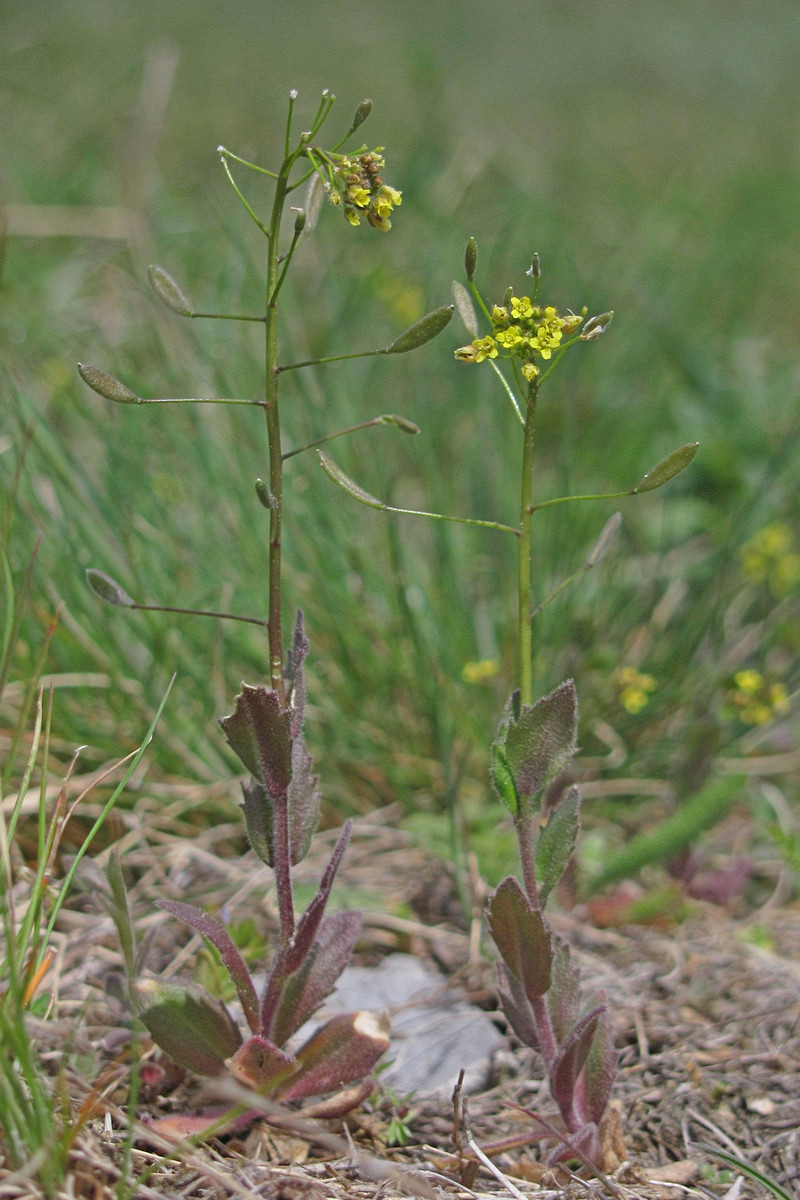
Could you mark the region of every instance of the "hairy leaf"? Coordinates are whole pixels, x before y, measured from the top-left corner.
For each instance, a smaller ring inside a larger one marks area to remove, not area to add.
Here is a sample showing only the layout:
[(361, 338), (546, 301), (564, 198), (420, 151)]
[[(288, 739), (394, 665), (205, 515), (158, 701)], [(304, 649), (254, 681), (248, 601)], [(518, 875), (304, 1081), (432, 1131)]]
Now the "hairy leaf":
[(503, 1011), (514, 1032), (523, 1043), (538, 1051), (540, 1048), (534, 1015), (522, 984), (503, 962), (497, 964), (499, 984), (498, 993)]
[(316, 940), (300, 966), (285, 979), (269, 1029), (269, 1036), (281, 1046), (310, 1018), (332, 991), (348, 963), (361, 928), (361, 916), (359, 912), (349, 911), (331, 915), (323, 920)]
[(263, 1037), (256, 1035), (247, 1040), (228, 1061), (228, 1068), (236, 1079), (244, 1085), (263, 1092), (272, 1090), (292, 1075), (297, 1070), (297, 1061), (285, 1053)]
[(562, 1043), (577, 1020), (580, 998), (580, 974), (577, 968), (572, 965), (570, 949), (561, 939), (553, 936), (551, 943), (552, 947), (551, 986), (546, 998), (552, 1026), (557, 1042)]
[(537, 841), (535, 858), (536, 878), (540, 903), (544, 907), (549, 894), (560, 879), (574, 850), (580, 826), (580, 814), (581, 794), (578, 786), (572, 785), (566, 791), (555, 808), (551, 810), (546, 824), (540, 833)]
[(219, 719), (219, 723), (231, 747), (247, 769), (267, 790), (271, 797), (285, 795), (291, 776), (291, 759), (290, 714), (282, 708), (278, 693), (261, 685), (253, 687), (243, 683), (241, 693), (237, 696), (234, 714)]
[(389, 1046), (389, 1024), (387, 1012), (361, 1012), (338, 1014), (316, 1031), (297, 1053), (296, 1057), (300, 1065), (297, 1073), (276, 1092), (281, 1099), (289, 1101), (337, 1090), (366, 1076)]
[(259, 1028), (259, 1009), (257, 997), (250, 973), (236, 947), (224, 927), (210, 915), (193, 906), (180, 902), (162, 900), (156, 902), (157, 906), (190, 925), (215, 946), (236, 988), (248, 1024), (255, 1033)]
[(201, 1075), (216, 1076), (224, 1072), (226, 1060), (234, 1054), (241, 1044), (241, 1034), (224, 1006), (195, 985), (171, 981), (144, 979), (134, 982), (132, 989), (136, 1012), (157, 1044), (177, 1063)]
[(488, 904), (488, 915), (490, 931), (504, 961), (509, 969), (523, 985), (529, 1001), (540, 999), (549, 989), (551, 982), (551, 947), (550, 934), (540, 912), (533, 908), (517, 880), (509, 876), (501, 882)]
[(561, 1111), (566, 1121), (570, 1121), (568, 1115), (573, 1112), (578, 1078), (586, 1060), (602, 1014), (606, 1009), (606, 1005), (599, 1005), (579, 1019), (562, 1044), (549, 1074), (549, 1080), (551, 1095)]
[(584, 1068), (584, 1106), (587, 1119), (599, 1125), (606, 1108), (616, 1075), (618, 1060), (618, 1055), (614, 1047), (613, 1033), (610, 1015), (604, 1004)]

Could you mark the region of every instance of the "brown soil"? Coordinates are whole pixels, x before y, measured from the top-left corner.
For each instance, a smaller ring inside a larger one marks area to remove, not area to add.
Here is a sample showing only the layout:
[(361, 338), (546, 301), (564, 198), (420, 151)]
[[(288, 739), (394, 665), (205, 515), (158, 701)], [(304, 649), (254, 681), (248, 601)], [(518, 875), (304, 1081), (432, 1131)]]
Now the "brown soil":
[[(714, 1148), (738, 1155), (793, 1194), (800, 1194), (800, 908), (768, 905), (749, 912), (693, 902), (690, 916), (671, 927), (596, 928), (573, 913), (552, 915), (552, 925), (571, 944), (587, 993), (602, 987), (611, 1002), (621, 1062), (607, 1135), (610, 1180), (625, 1197), (712, 1196), (739, 1200), (769, 1196), (769, 1191), (714, 1156)], [(393, 1108), (390, 1100), (348, 1121), (330, 1122), (318, 1137), (265, 1122), (170, 1160), (140, 1137), (131, 1155), (134, 1175), (155, 1168), (136, 1188), (136, 1197), (268, 1197), (272, 1200), (314, 1200), (421, 1194), (506, 1195), (515, 1188), (526, 1197), (605, 1196), (607, 1183), (550, 1174), (540, 1163), (542, 1144), (493, 1153), (491, 1145), (535, 1127), (519, 1105), (553, 1117), (535, 1057), (512, 1040), (496, 1060), (494, 1086), (469, 1098), (471, 1133), (511, 1184), (475, 1168), (463, 1139), (461, 1161), (456, 1153), (452, 1104), (412, 1097), (402, 1114), (410, 1135), (404, 1148), (387, 1149), (384, 1139)], [(66, 1042), (92, 1069), (68, 1077), (73, 1099), (80, 1102), (96, 1087), (96, 1115), (77, 1138), (67, 1196), (113, 1197), (119, 1180), (129, 1075), (122, 1036), (124, 1014), (102, 987), (120, 964), (113, 924), (87, 897), (74, 903), (61, 922), (53, 1019), (31, 1024), (44, 1062), (57, 1074)], [(493, 970), (479, 921), (465, 928), (447, 870), (382, 820), (360, 823), (334, 893), (340, 903), (365, 907), (362, 963), (398, 949), (428, 957), (459, 980), (475, 1004), (493, 1009)], [(140, 939), (152, 930), (151, 968), (189, 976), (200, 941), (151, 906), (157, 896), (188, 899), (212, 910), (224, 904), (230, 917), (269, 923), (271, 879), (251, 858), (220, 860), (213, 851), (238, 836), (235, 822), (186, 837), (187, 827), (162, 835), (164, 810), (150, 821), (140, 808), (136, 821), (127, 814), (122, 842)], [(156, 1116), (199, 1102), (193, 1081), (175, 1081), (174, 1090), (147, 1097), (138, 1111)], [(0, 1165), (0, 1198), (38, 1196), (35, 1185)], [(323, 834), (299, 874), (310, 881), (317, 877), (332, 835)], [(426, 907), (425, 920), (396, 914)], [(381, 896), (381, 907), (364, 904), (364, 896)]]

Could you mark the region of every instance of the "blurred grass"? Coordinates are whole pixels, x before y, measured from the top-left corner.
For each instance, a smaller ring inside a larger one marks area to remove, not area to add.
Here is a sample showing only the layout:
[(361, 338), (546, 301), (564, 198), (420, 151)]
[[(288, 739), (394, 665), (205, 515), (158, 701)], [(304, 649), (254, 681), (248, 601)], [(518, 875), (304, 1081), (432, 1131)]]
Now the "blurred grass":
[[(99, 607), (83, 583), (86, 565), (109, 571), (137, 600), (264, 612), (265, 523), (251, 484), (266, 468), (259, 412), (115, 409), (84, 389), (73, 368), (78, 358), (99, 364), (145, 395), (260, 395), (262, 384), (258, 330), (172, 317), (146, 290), (146, 263), (160, 261), (204, 309), (259, 311), (263, 249), (226, 184), (214, 153), (218, 142), (269, 166), (279, 151), (288, 88), (300, 88), (299, 112), (311, 114), (322, 86), (334, 89), (342, 128), (364, 94), (376, 102), (364, 137), (387, 147), (386, 178), (405, 194), (390, 237), (352, 231), (330, 211), (296, 263), (284, 359), (378, 346), (426, 309), (447, 301), (468, 234), (478, 238), (480, 290), (492, 299), (523, 280), (534, 249), (544, 261), (543, 294), (561, 307), (617, 310), (610, 335), (567, 360), (542, 395), (538, 495), (628, 487), (677, 444), (701, 441), (695, 466), (662, 492), (623, 503), (624, 533), (612, 558), (538, 617), (537, 677), (542, 692), (574, 673), (582, 703), (583, 748), (595, 755), (606, 749), (591, 730), (609, 730), (625, 750), (603, 774), (670, 779), (680, 796), (698, 789), (717, 758), (760, 746), (726, 707), (733, 672), (749, 665), (797, 690), (798, 592), (778, 598), (743, 573), (739, 550), (758, 529), (780, 520), (796, 531), (798, 251), (797, 62), (800, 11), (792, 1), (736, 2), (508, 4), (494, 16), (476, 0), (375, 7), (232, 0), (228, 5), (72, 0), (69, 6), (11, 2), (0, 13), (3, 202), (9, 206), (0, 318), (5, 354), (0, 478), (6, 493), (25, 454), (11, 547), (19, 575), (41, 530), (36, 599), (14, 670), (21, 681), (56, 607), (63, 606), (47, 667), (63, 678), (57, 737), (102, 762), (135, 746), (174, 669), (180, 677), (150, 753), (151, 770), (210, 782), (236, 771), (214, 726), (241, 680), (261, 677), (267, 648), (252, 630)], [(341, 813), (400, 798), (408, 809), (484, 805), (486, 748), (514, 674), (511, 546), (500, 536), (391, 518), (359, 508), (336, 493), (308, 455), (290, 463), (286, 548), (287, 612), (302, 604), (312, 642), (309, 734), (329, 799)], [(301, 371), (284, 378), (284, 422), (290, 444), (386, 411), (399, 412), (423, 426), (420, 438), (372, 429), (335, 445), (334, 458), (367, 489), (394, 503), (513, 521), (516, 502), (513, 414), (484, 373), (453, 362), (458, 330), (411, 356)], [(544, 512), (536, 524), (539, 596), (577, 567), (615, 503)], [(641, 713), (626, 713), (610, 677), (620, 660), (653, 675), (657, 687)], [(125, 237), (59, 236), (60, 206), (103, 206), (95, 226), (121, 219)], [(499, 676), (480, 686), (461, 681), (464, 663), (496, 656)], [(623, 830), (642, 821), (640, 804), (614, 802)], [(256, 179), (241, 178), (254, 202), (266, 196)]]

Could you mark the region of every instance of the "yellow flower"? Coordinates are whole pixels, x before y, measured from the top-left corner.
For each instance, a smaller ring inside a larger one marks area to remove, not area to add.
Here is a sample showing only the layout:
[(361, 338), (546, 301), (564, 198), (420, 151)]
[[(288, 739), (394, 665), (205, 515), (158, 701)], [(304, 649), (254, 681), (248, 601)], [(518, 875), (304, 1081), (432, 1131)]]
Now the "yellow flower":
[(482, 683), (497, 675), (499, 671), (499, 663), (497, 659), (491, 658), (477, 661), (466, 662), (462, 670), (462, 678), (465, 682), (473, 684)]
[(529, 298), (525, 297), (518, 298), (512, 295), (510, 300), (511, 308), (511, 315), (513, 319), (522, 319), (531, 317), (533, 314), (533, 307)]
[(347, 189), (347, 199), (353, 204), (361, 208), (365, 208), (369, 205), (370, 194), (367, 188), (352, 183)]
[(627, 712), (634, 715), (643, 709), (649, 701), (649, 693), (656, 689), (656, 681), (653, 676), (641, 673), (633, 666), (618, 667), (613, 674), (613, 679), (619, 688), (619, 698), (620, 702)]
[(488, 358), (492, 359), (497, 357), (498, 351), (494, 338), (488, 336), (482, 339), (476, 339), (473, 344), (477, 352), (476, 361), (479, 363)]
[(739, 691), (751, 695), (756, 693), (764, 686), (764, 680), (761, 674), (757, 671), (753, 669), (748, 669), (735, 673), (734, 681)]

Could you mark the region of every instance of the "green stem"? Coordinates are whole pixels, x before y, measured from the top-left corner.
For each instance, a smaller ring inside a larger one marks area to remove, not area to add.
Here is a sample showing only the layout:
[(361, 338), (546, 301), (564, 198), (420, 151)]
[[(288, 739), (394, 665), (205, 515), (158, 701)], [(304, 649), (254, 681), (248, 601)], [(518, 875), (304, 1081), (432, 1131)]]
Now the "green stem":
[[(280, 272), (278, 245), (281, 220), (288, 187), (288, 177), (296, 157), (288, 154), (283, 163), (276, 184), (268, 237), (269, 250), (266, 287), (265, 362), (265, 410), (268, 438), (269, 472), (269, 489), (274, 502), (269, 511), (268, 619), (269, 671), (272, 689), (277, 693), (282, 708), (287, 707), (283, 673), (281, 566), (283, 468), (278, 390), (278, 299)], [(274, 798), (273, 859), (279, 915), (281, 946), (290, 945), (295, 929), (290, 860), (290, 840), (288, 792)]]
[(536, 407), (538, 391), (537, 380), (533, 379), (528, 384), (527, 407), (525, 420), (521, 478), (520, 518), (518, 552), (518, 626), (520, 696), (522, 705), (530, 705), (532, 701), (532, 635), (530, 615), (531, 609), (531, 575), (532, 553), (531, 535), (534, 443)]
[(292, 370), (315, 365), (386, 354), (388, 352), (386, 348), (381, 348), (362, 352), (358, 352), (326, 356), (322, 357), (289, 364), (282, 365), (277, 369), (281, 372)]

